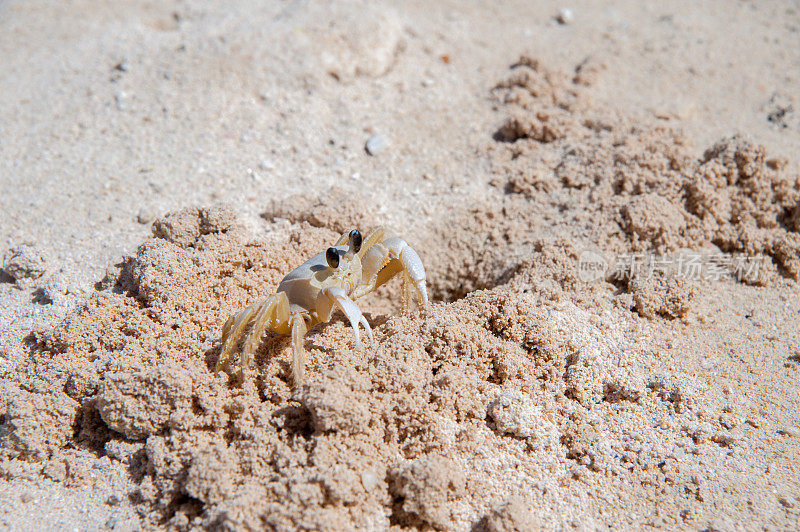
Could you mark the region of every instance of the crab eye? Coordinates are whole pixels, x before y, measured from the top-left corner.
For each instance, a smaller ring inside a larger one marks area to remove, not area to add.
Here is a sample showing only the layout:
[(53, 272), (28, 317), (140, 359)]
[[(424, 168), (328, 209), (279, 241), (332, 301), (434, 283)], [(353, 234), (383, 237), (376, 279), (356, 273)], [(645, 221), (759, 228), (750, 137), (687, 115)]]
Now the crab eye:
[(339, 264), (339, 256), (337, 250), (333, 247), (329, 247), (326, 252), (326, 260), (329, 267), (334, 269), (338, 268)]
[(354, 252), (357, 253), (360, 251), (362, 244), (362, 236), (358, 229), (354, 229), (349, 233), (350, 244)]

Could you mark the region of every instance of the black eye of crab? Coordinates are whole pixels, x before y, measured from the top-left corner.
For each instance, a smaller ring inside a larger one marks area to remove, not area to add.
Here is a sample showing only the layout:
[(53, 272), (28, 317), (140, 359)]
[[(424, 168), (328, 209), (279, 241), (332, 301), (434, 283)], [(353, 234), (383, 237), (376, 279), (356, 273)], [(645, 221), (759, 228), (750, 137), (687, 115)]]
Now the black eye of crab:
[(350, 232), (349, 236), (350, 240), (350, 244), (354, 252), (357, 253), (360, 251), (362, 244), (362, 236), (358, 229), (355, 229)]
[(329, 247), (326, 252), (326, 260), (329, 267), (334, 269), (338, 268), (339, 264), (339, 256), (337, 250), (333, 247)]

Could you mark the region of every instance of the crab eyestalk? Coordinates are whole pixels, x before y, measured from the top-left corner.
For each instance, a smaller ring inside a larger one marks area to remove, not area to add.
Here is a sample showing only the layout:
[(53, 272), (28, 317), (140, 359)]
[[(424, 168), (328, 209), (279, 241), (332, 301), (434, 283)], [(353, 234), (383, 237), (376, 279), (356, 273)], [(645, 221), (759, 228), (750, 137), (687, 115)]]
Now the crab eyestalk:
[(363, 239), (361, 234), (358, 229), (353, 229), (348, 236), (349, 243), (349, 247), (346, 255), (348, 259), (359, 253), (362, 247)]
[(340, 260), (339, 258), (338, 251), (333, 247), (329, 247), (326, 252), (326, 262), (329, 268), (334, 270), (338, 268)]

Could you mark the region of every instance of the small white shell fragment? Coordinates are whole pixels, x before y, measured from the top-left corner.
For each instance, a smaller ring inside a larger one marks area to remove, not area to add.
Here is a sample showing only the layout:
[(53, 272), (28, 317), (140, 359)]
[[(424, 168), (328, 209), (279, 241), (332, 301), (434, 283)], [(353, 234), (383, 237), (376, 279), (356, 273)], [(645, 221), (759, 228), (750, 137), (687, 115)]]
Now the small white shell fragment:
[(556, 20), (563, 25), (569, 24), (573, 20), (574, 16), (572, 10), (568, 8), (564, 7), (559, 10), (556, 16)]
[(119, 91), (115, 96), (115, 100), (116, 106), (118, 110), (123, 111), (128, 108), (128, 102), (129, 98), (127, 93), (124, 91)]
[(137, 219), (138, 223), (143, 224), (148, 224), (152, 222), (156, 218), (157, 214), (153, 208), (146, 206), (140, 209), (137, 215)]
[(378, 134), (374, 134), (366, 141), (365, 148), (368, 154), (375, 156), (384, 151), (388, 148), (389, 142), (387, 138), (382, 135)]
[(377, 487), (378, 483), (378, 477), (374, 472), (370, 471), (363, 471), (361, 474), (361, 481), (364, 488), (368, 493), (373, 491)]

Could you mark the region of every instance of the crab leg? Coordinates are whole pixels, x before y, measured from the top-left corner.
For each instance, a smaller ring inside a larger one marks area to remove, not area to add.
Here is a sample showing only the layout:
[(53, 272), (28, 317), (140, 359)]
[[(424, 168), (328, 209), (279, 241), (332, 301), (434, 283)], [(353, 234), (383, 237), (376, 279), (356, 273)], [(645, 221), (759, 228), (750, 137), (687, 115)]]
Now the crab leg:
[(288, 324), (289, 320), (289, 302), (285, 292), (278, 292), (278, 293), (266, 299), (256, 307), (258, 309), (252, 320), (253, 324), (245, 340), (242, 352), (242, 359), (241, 363), (244, 368), (250, 367), (252, 360), (252, 356), (256, 351), (258, 344), (266, 329), (275, 330), (279, 328), (281, 324)]
[(304, 375), (305, 360), (304, 356), (303, 339), (307, 331), (307, 326), (304, 319), (301, 315), (297, 314), (291, 317), (291, 335), (293, 354), (292, 369), (294, 385), (298, 386), (303, 383)]
[(255, 307), (251, 306), (242, 310), (229, 318), (223, 326), (222, 337), (223, 346), (219, 356), (215, 371), (219, 371), (227, 368), (230, 361), (231, 352), (237, 343), (245, 327), (252, 321), (252, 317), (255, 311)]

